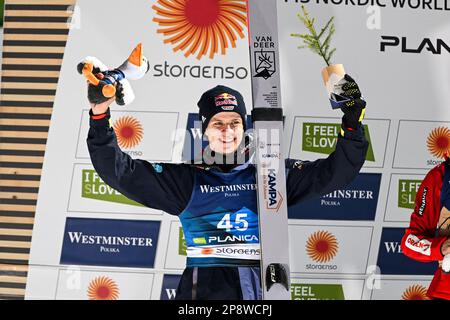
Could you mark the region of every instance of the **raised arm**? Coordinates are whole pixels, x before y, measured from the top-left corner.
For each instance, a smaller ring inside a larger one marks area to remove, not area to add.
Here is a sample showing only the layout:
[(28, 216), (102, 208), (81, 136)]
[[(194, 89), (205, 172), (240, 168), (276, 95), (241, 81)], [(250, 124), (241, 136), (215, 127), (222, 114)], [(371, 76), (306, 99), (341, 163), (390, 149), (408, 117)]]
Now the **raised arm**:
[(110, 117), (109, 106), (114, 100), (112, 99), (104, 103), (97, 105), (91, 105), (90, 118), (90, 127), (87, 140), (88, 147), (92, 163), (99, 176), (109, 185), (127, 197), (148, 207), (162, 210), (170, 214), (179, 215), (186, 206), (192, 193), (194, 177), (193, 169), (189, 166), (182, 164), (150, 163), (146, 161), (133, 159), (119, 148), (114, 130), (110, 125)]
[(361, 126), (357, 131), (347, 132), (347, 136), (339, 136), (335, 150), (327, 158), (314, 161), (304, 161), (289, 159), (286, 160), (287, 178), (287, 191), (288, 205), (292, 205), (305, 200), (321, 196), (343, 187), (352, 182), (359, 172), (364, 163), (366, 154), (368, 149), (368, 143), (363, 134), (363, 127)]
[[(426, 176), (418, 190), (415, 200), (415, 207), (411, 217), (409, 226), (406, 230), (401, 242), (402, 252), (407, 256), (412, 259), (423, 262), (428, 262), (443, 260), (443, 246), (447, 241), (448, 237), (435, 232), (441, 223), (448, 225), (447, 221), (440, 222), (441, 210), (447, 210), (441, 207), (441, 189), (444, 173), (444, 166), (440, 165), (432, 169)], [(445, 251), (449, 251), (447, 243)]]
[(334, 190), (339, 189), (347, 185), (356, 177), (364, 163), (368, 147), (368, 143), (364, 135), (364, 129), (361, 123), (365, 113), (366, 103), (362, 98), (360, 90), (354, 79), (347, 75), (345, 75), (342, 85), (342, 96), (349, 98), (340, 109), (345, 113), (342, 118), (341, 131), (339, 134), (335, 150), (325, 159), (321, 159), (311, 162), (304, 162), (297, 160), (288, 159), (286, 162), (287, 175), (287, 189), (288, 205), (292, 205), (304, 200), (324, 195)]

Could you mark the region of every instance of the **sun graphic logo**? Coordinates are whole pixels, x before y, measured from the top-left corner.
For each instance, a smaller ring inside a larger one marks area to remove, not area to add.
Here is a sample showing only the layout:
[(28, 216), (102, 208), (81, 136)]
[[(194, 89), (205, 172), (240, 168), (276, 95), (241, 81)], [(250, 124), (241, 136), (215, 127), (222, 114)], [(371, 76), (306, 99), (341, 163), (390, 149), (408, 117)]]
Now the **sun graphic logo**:
[(332, 260), (336, 256), (338, 249), (338, 243), (336, 237), (328, 231), (317, 231), (310, 236), (307, 241), (306, 245), (306, 249), (307, 253), (314, 262), (321, 263), (326, 263)]
[(113, 127), (116, 134), (118, 143), (120, 147), (125, 149), (129, 149), (134, 147), (140, 143), (143, 137), (143, 128), (140, 122), (135, 118), (131, 116), (123, 116), (114, 122)]
[(428, 149), (432, 155), (438, 158), (443, 158), (450, 154), (450, 129), (447, 127), (439, 127), (432, 130), (428, 137), (427, 141), (427, 145)]
[(402, 300), (430, 300), (428, 296), (427, 295), (427, 290), (424, 286), (416, 284), (411, 286), (406, 289), (402, 295)]
[(235, 48), (238, 37), (243, 38), (245, 37), (243, 30), (246, 25), (246, 0), (158, 0), (156, 4), (152, 6), (156, 13), (156, 17), (152, 20), (162, 27), (156, 31), (163, 34), (165, 38), (164, 43), (168, 43), (174, 46), (173, 50), (176, 52), (180, 50), (184, 52), (184, 56), (196, 55), (197, 60), (208, 54), (211, 60), (220, 51), (221, 55), (226, 55), (226, 49), (230, 46)]
[(115, 281), (114, 281), (108, 277), (104, 276), (100, 276), (92, 280), (89, 285), (87, 293), (89, 300), (117, 300), (119, 297), (119, 288)]
[(204, 255), (210, 255), (214, 253), (214, 249), (212, 248), (206, 247), (201, 249), (201, 254)]

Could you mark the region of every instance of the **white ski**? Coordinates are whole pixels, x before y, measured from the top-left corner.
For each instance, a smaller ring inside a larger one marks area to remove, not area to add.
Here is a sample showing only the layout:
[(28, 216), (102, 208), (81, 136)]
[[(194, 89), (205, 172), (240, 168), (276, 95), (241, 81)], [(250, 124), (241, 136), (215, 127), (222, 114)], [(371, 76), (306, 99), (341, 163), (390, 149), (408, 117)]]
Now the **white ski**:
[(250, 41), (250, 52), (253, 105), (252, 116), (256, 138), (256, 155), (259, 225), (261, 252), (262, 291), (264, 300), (291, 300), (290, 285), (288, 223), (285, 170), (285, 165), (282, 149), (283, 121), (279, 72), (279, 64), (277, 22), (277, 0), (247, 0), (249, 37)]

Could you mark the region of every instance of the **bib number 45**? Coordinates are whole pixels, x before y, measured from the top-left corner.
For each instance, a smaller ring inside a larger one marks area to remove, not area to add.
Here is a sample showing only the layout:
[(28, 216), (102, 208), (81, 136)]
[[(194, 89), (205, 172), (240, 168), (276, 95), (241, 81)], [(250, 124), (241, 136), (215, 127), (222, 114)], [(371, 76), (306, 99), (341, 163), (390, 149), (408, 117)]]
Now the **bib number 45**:
[(217, 229), (224, 229), (228, 232), (232, 230), (232, 229), (236, 229), (238, 231), (246, 231), (248, 228), (249, 224), (247, 220), (244, 218), (247, 218), (248, 214), (246, 213), (237, 213), (235, 217), (234, 221), (232, 221), (231, 214), (225, 214), (221, 220), (217, 225)]

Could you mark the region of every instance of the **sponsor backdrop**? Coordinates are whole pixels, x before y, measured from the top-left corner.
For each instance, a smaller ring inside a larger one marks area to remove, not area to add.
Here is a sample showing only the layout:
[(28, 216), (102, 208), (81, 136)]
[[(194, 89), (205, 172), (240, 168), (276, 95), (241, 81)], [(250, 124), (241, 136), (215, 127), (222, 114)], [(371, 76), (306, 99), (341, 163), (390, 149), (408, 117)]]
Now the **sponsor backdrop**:
[[(86, 56), (94, 55), (111, 67), (120, 65), (137, 43), (141, 42), (150, 63), (149, 75), (132, 83), (137, 99), (127, 107), (112, 106), (112, 122), (123, 150), (133, 157), (155, 162), (180, 162), (194, 156), (192, 146), (201, 142), (199, 127), (195, 123), (198, 99), (202, 92), (218, 84), (239, 88), (251, 110), (250, 64), (245, 21), (244, 0), (209, 0), (171, 1), (145, 0), (122, 2), (80, 0), (66, 13), (72, 17), (53, 106), (40, 179), (30, 251), (27, 257), (26, 290), (15, 293), (28, 299), (172, 299), (187, 257), (184, 236), (177, 218), (160, 211), (146, 208), (130, 200), (106, 185), (94, 171), (87, 152), (88, 110), (85, 80), (75, 72), (77, 63)], [(292, 299), (426, 299), (425, 290), (437, 265), (417, 263), (401, 255), (400, 241), (409, 220), (418, 186), (428, 170), (440, 162), (442, 146), (449, 144), (450, 105), (449, 86), (450, 24), (448, 18), (450, 3), (443, 1), (378, 0), (378, 6), (370, 6), (374, 1), (278, 0), (280, 56), (269, 53), (271, 39), (262, 39), (257, 45), (264, 55), (279, 59), (283, 101), (285, 117), (285, 157), (304, 160), (324, 158), (334, 150), (342, 112), (330, 108), (320, 72), (325, 63), (313, 52), (297, 48), (302, 44), (292, 33), (307, 33), (297, 15), (303, 3), (321, 28), (331, 16), (335, 17), (336, 31), (330, 44), (337, 49), (331, 63), (343, 63), (347, 72), (357, 80), (368, 103), (364, 126), (370, 145), (365, 164), (359, 176), (347, 187), (289, 208), (290, 225), (289, 230), (292, 279)], [(0, 220), (1, 247), (8, 246), (6, 228), (13, 228), (10, 220)], [(17, 251), (0, 252), (1, 258), (13, 260), (25, 254)], [(112, 17), (120, 23), (107, 24), (99, 16)]]

